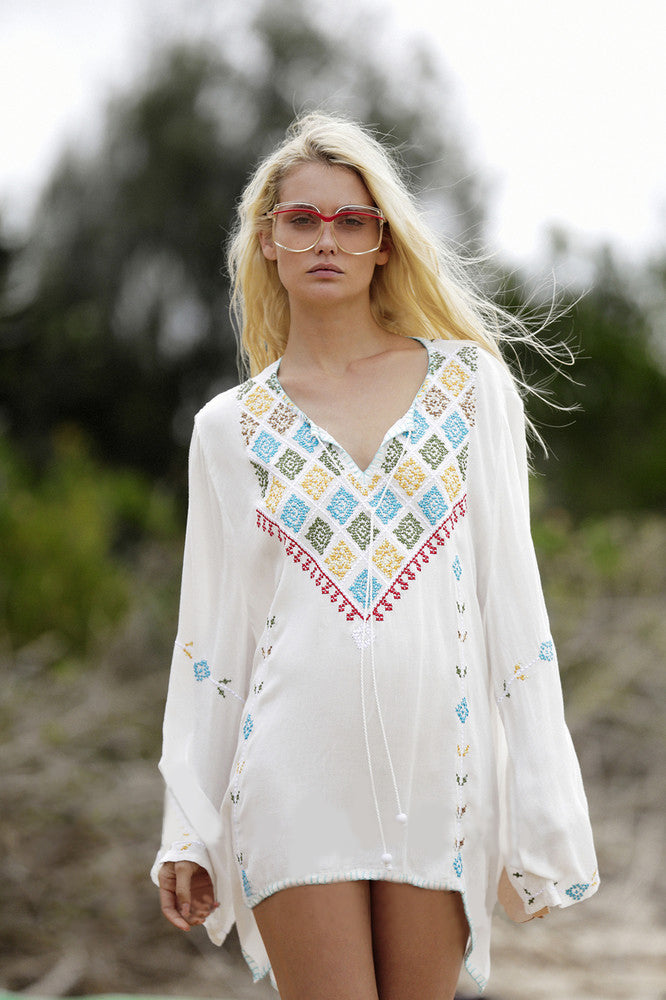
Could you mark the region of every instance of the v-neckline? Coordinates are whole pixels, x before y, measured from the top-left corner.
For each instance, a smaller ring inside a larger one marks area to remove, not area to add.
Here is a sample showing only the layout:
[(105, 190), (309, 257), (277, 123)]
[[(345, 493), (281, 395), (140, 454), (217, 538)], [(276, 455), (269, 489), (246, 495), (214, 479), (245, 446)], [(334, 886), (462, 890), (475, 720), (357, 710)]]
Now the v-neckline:
[(381, 461), (381, 454), (387, 441), (404, 434), (410, 433), (414, 423), (414, 407), (425, 388), (429, 378), (431, 365), (430, 342), (423, 338), (413, 337), (412, 339), (423, 345), (427, 353), (427, 368), (423, 379), (409, 406), (403, 415), (386, 430), (374, 456), (365, 470), (361, 470), (355, 460), (333, 435), (324, 428), (316, 424), (291, 398), (282, 385), (279, 379), (279, 371), (282, 358), (273, 363), (271, 373), (274, 377), (273, 383), (278, 389), (281, 396), (301, 417), (309, 426), (314, 436), (325, 442), (334, 445), (339, 452), (342, 463), (350, 474), (360, 478), (362, 482), (377, 474)]

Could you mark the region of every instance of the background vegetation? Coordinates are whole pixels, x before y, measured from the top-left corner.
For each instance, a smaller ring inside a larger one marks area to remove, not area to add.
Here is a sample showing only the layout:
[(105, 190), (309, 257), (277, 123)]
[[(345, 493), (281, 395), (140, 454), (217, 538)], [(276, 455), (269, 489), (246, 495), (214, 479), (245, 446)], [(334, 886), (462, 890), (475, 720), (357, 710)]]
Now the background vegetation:
[[(0, 792), (0, 843), (7, 863), (1, 924), (2, 986), (44, 994), (126, 991), (259, 995), (236, 976), (237, 947), (229, 943), (225, 968), (200, 935), (178, 937), (162, 922), (146, 875), (158, 837), (161, 790), (157, 771), (162, 707), (175, 620), (185, 497), (185, 455), (194, 412), (207, 398), (236, 381), (236, 350), (228, 319), (222, 245), (249, 166), (282, 134), (295, 109), (324, 103), (375, 123), (403, 147), (405, 163), (428, 212), (459, 242), (474, 252), (483, 241), (486, 194), (479, 169), (470, 162), (452, 114), (447, 81), (427, 46), (405, 38), (388, 72), (374, 24), (360, 20), (332, 37), (298, 0), (276, 6), (266, 2), (223, 37), (160, 50), (142, 75), (107, 107), (102, 142), (92, 155), (68, 151), (46, 186), (30, 231), (19, 246), (0, 233), (0, 723), (6, 772)], [(641, 953), (643, 976), (664, 974), (663, 837), (664, 752), (657, 706), (664, 704), (666, 505), (666, 254), (630, 265), (604, 246), (583, 254), (563, 233), (552, 234), (553, 261), (573, 276), (561, 303), (568, 308), (549, 333), (571, 339), (580, 354), (571, 381), (545, 370), (538, 358), (521, 358), (532, 381), (544, 381), (556, 402), (579, 407), (572, 415), (534, 406), (533, 412), (554, 454), (547, 464), (537, 451), (533, 523), (563, 668), (571, 724), (587, 781), (607, 888), (605, 902), (585, 904), (614, 946), (596, 955), (609, 977), (604, 991), (580, 996), (640, 996), (628, 955)], [(502, 269), (478, 275), (511, 310), (538, 310), (550, 301), (527, 275)], [(590, 938), (580, 952), (579, 916), (569, 913), (559, 924), (566, 970), (583, 970), (596, 954)], [(554, 938), (540, 951), (540, 927), (522, 955), (541, 975)], [(496, 985), (506, 1000), (542, 995), (500, 975)], [(499, 927), (504, 956), (517, 943)], [(559, 996), (552, 982), (543, 996)]]

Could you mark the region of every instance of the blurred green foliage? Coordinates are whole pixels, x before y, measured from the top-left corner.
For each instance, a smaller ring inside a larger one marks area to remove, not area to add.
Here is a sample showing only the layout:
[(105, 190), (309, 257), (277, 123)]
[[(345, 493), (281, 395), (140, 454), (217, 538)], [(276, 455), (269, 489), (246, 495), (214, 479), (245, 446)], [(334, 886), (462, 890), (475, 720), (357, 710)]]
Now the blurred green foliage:
[(92, 641), (107, 633), (125, 613), (131, 590), (132, 570), (136, 549), (146, 536), (167, 541), (178, 535), (175, 501), (138, 472), (110, 470), (91, 459), (80, 431), (73, 427), (63, 427), (55, 436), (51, 461), (39, 475), (32, 472), (4, 439), (0, 443), (0, 627), (14, 649), (47, 632), (53, 638), (55, 657), (88, 652)]

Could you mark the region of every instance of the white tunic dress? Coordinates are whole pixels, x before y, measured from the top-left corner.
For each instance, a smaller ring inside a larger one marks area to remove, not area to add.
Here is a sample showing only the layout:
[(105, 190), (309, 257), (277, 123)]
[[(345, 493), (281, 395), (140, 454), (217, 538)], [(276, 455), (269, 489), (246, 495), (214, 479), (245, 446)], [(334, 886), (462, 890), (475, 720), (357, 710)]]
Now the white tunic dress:
[(492, 355), (471, 342), (423, 341), (429, 353), (429, 371), (407, 414), (390, 429), (370, 467), (363, 474), (340, 446), (291, 402), (279, 383), (279, 363), (208, 403), (197, 416), (190, 456), (190, 499), (179, 623), (165, 717), (161, 770), (168, 788), (164, 833), (152, 876), (164, 860), (194, 859), (210, 871), (221, 906), (205, 922), (211, 939), (220, 944), (235, 921), (246, 958), (256, 979), (272, 971), (250, 908), (283, 887), (343, 880), (382, 879), (461, 892), (471, 932), (465, 966), (481, 989), (488, 978), (490, 924), (503, 865), (529, 913), (545, 906), (567, 906), (596, 892), (598, 874), (581, 775), (564, 717), (558, 670), (530, 534), (523, 410), (511, 380)]

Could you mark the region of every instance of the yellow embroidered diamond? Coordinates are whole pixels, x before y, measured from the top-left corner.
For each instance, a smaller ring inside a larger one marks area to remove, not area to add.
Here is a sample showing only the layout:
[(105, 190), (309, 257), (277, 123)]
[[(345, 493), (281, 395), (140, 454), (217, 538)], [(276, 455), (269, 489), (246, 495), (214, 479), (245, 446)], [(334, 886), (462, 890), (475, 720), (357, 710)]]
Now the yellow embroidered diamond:
[(445, 387), (456, 396), (461, 392), (469, 377), (464, 370), (456, 361), (452, 360), (445, 368), (439, 379)]
[(314, 500), (318, 500), (334, 477), (322, 467), (317, 464), (311, 467), (302, 481), (301, 486)]
[(274, 477), (273, 477), (271, 481), (270, 487), (265, 498), (266, 506), (275, 514), (285, 491), (285, 486)]
[(394, 474), (394, 478), (407, 494), (411, 496), (419, 489), (425, 480), (426, 476), (417, 461), (410, 457), (405, 460), (399, 467)]
[(355, 559), (354, 554), (344, 541), (339, 541), (325, 561), (334, 575), (340, 579), (344, 577), (354, 563)]
[(273, 398), (270, 393), (261, 386), (257, 386), (254, 390), (245, 400), (245, 406), (253, 412), (257, 416), (262, 416), (270, 409), (273, 404)]
[(452, 464), (440, 475), (449, 498), (452, 502), (457, 497), (461, 489), (461, 482), (458, 473)]
[(388, 540), (384, 540), (377, 548), (373, 556), (373, 561), (386, 577), (390, 578), (395, 574), (402, 564), (403, 557), (396, 547), (391, 544)]

